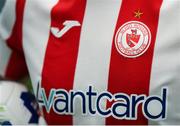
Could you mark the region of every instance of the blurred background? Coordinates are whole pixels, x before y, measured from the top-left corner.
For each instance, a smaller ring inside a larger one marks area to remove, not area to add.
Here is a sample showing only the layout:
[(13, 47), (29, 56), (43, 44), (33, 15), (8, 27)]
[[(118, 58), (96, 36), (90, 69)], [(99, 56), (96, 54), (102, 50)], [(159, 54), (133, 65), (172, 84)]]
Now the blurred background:
[(0, 0), (0, 13), (1, 11), (3, 6), (5, 2), (5, 0)]

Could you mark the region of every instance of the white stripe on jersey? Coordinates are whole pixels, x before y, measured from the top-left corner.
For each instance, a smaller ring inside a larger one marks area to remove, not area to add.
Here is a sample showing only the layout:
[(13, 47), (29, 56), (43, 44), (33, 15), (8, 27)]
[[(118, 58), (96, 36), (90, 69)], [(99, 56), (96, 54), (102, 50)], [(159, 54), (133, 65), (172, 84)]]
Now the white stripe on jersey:
[(7, 46), (5, 42), (5, 40), (9, 38), (11, 34), (15, 21), (16, 3), (16, 1), (14, 0), (6, 0), (6, 2), (1, 13), (0, 14), (0, 75), (5, 76), (6, 69), (8, 64), (11, 53), (11, 51)]
[(16, 14), (16, 0), (6, 0), (6, 1), (0, 16), (0, 38), (1, 36), (3, 40), (6, 40), (11, 34), (15, 21), (16, 17), (15, 18)]
[[(27, 0), (26, 3), (27, 6), (25, 8), (23, 26), (23, 48), (24, 50), (27, 63), (31, 78), (32, 78), (33, 88), (36, 89), (37, 86), (36, 85), (39, 80), (41, 80), (41, 73), (43, 66), (44, 60), (47, 44), (49, 38), (51, 19), (51, 10), (54, 5), (59, 1), (57, 0), (33, 0)], [(41, 5), (41, 7), (40, 8), (37, 6)], [(34, 90), (35, 91), (36, 93), (36, 90)]]
[(2, 41), (0, 36), (0, 74), (1, 76), (5, 76), (7, 66), (10, 58), (11, 52), (11, 51), (7, 46), (3, 40)]
[[(111, 51), (112, 43), (113, 39), (114, 31), (116, 24), (120, 7), (121, 5), (121, 0), (117, 0), (112, 2), (112, 0), (105, 0), (101, 1), (93, 0), (87, 0), (87, 2), (83, 24), (81, 33), (80, 44), (77, 63), (76, 67), (74, 83), (74, 90), (79, 90), (86, 91), (91, 84), (98, 93), (105, 91), (107, 91), (108, 79), (109, 68)], [(89, 115), (85, 116), (81, 114), (79, 102), (75, 102), (75, 114), (78, 114), (74, 116), (73, 117), (73, 124), (79, 125), (82, 124), (105, 124), (105, 118), (97, 115), (91, 116), (93, 115)], [(106, 107), (106, 103), (104, 100), (101, 107), (105, 109)], [(93, 103), (95, 102), (94, 100)], [(93, 108), (95, 107), (94, 105)]]
[[(179, 99), (180, 94), (180, 90), (179, 92), (180, 86), (180, 74), (179, 76), (180, 70), (180, 39), (180, 33), (177, 22), (179, 23), (180, 21), (178, 18), (180, 17), (180, 4), (179, 0), (164, 0), (162, 6), (160, 13), (159, 23), (157, 37), (155, 46), (153, 62), (152, 67), (151, 79), (150, 84), (150, 94), (148, 95), (160, 95), (161, 90), (160, 90), (163, 86), (167, 86), (169, 90), (167, 115), (167, 119), (163, 121), (157, 121), (155, 122), (149, 121), (149, 124), (160, 124), (164, 125), (173, 124), (180, 124), (180, 108), (179, 110), (180, 104), (179, 105), (180, 97)], [(159, 108), (157, 104), (154, 104), (154, 111), (158, 111)]]

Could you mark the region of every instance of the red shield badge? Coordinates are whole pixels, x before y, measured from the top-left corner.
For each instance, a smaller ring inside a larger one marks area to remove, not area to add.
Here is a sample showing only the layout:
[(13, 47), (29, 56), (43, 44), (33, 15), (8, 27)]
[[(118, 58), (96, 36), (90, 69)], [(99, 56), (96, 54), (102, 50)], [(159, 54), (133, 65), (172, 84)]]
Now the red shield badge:
[(132, 48), (132, 47), (137, 46), (135, 45), (139, 42), (140, 36), (141, 35), (137, 35), (137, 30), (135, 29), (136, 30), (131, 30), (132, 33), (130, 34), (127, 33), (126, 36), (126, 41), (128, 45)]

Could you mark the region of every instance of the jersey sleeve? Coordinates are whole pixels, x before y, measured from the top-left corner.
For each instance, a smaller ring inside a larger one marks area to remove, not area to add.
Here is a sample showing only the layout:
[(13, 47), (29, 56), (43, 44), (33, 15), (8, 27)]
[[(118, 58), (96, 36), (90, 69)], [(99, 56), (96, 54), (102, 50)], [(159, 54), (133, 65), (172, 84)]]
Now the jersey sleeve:
[(15, 80), (17, 80), (21, 78), (27, 74), (27, 70), (25, 60), (23, 53), (22, 44), (22, 29), (23, 7), (20, 7), (24, 4), (21, 2), (25, 0), (6, 0), (6, 2), (0, 14), (0, 75), (7, 78)]

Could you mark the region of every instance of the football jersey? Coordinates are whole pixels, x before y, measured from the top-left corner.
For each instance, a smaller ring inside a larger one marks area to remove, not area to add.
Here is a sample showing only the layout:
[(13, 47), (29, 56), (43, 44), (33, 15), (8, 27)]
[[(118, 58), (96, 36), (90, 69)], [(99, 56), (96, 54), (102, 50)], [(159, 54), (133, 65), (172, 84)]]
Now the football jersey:
[[(7, 14), (9, 17), (9, 13), (8, 8), (13, 6), (10, 5), (8, 0), (7, 3), (6, 7), (3, 11), (2, 14), (0, 13), (1, 26), (1, 30), (7, 30), (2, 32), (6, 34), (4, 37), (1, 33), (0, 42), (0, 75), (4, 77), (9, 79), (16, 80), (20, 79), (24, 76), (27, 75), (27, 69), (23, 53), (20, 52), (16, 46), (14, 46), (10, 43), (13, 42), (21, 42), (21, 31), (20, 24), (23, 24), (19, 22), (22, 19), (18, 19), (15, 24), (9, 23), (13, 21), (11, 17), (4, 18)], [(14, 8), (12, 9), (15, 9), (15, 5)], [(12, 0), (11, 3), (13, 2)], [(5, 27), (7, 28), (4, 28)]]
[(11, 27), (18, 27), (18, 30), (22, 31), (22, 36), (18, 37), (23, 41), (10, 41), (9, 45), (18, 51), (24, 54), (25, 58), (32, 81), (35, 93), (40, 104), (43, 108), (45, 117), (48, 124), (77, 125), (85, 124), (88, 125), (108, 125), (141, 124), (145, 125), (152, 124), (180, 124), (180, 102), (179, 98), (180, 94), (180, 34), (180, 0), (89, 0), (7, 0), (4, 10), (4, 14), (0, 24), (1, 27), (0, 32), (2, 39), (6, 39), (9, 35), (11, 31)]

